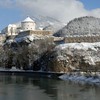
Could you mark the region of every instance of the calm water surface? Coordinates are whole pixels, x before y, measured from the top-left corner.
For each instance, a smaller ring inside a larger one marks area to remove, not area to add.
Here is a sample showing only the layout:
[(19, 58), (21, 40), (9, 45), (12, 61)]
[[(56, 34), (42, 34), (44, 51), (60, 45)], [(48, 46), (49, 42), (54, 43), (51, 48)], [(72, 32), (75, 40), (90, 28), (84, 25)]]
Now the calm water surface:
[(18, 76), (10, 76), (0, 75), (0, 100), (100, 100), (100, 87), (91, 86), (87, 85), (83, 85), (75, 84), (74, 83), (60, 80), (44, 78), (33, 78)]

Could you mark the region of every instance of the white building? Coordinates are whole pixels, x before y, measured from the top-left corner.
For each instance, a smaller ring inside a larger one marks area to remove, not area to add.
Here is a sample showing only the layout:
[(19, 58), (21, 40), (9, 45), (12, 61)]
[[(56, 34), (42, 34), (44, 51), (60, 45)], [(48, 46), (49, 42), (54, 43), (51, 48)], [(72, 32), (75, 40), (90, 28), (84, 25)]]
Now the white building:
[(9, 35), (16, 35), (16, 34), (17, 29), (16, 31), (17, 27), (15, 24), (9, 24), (8, 26), (1, 31), (1, 33)]
[(29, 17), (28, 17), (23, 21), (21, 23), (21, 27), (23, 31), (30, 30), (35, 30), (35, 22)]
[(10, 24), (5, 28), (1, 31), (1, 33), (6, 34), (8, 36), (12, 35), (16, 35), (20, 32), (30, 30), (35, 30), (35, 26), (36, 26), (35, 22), (29, 17), (28, 16), (25, 20), (20, 23), (20, 25), (16, 24)]

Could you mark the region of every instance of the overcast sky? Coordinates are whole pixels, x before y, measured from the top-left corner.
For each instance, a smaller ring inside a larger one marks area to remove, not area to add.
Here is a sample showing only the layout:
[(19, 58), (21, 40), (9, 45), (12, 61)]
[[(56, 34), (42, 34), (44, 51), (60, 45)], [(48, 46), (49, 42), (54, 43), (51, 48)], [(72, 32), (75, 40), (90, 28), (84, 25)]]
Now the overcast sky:
[(49, 16), (57, 19), (65, 23), (66, 23), (74, 18), (82, 16), (90, 15), (92, 16), (99, 17), (100, 19), (100, 0), (0, 0), (0, 30), (6, 26), (11, 23), (14, 23), (22, 20), (28, 16), (32, 17), (37, 16)]

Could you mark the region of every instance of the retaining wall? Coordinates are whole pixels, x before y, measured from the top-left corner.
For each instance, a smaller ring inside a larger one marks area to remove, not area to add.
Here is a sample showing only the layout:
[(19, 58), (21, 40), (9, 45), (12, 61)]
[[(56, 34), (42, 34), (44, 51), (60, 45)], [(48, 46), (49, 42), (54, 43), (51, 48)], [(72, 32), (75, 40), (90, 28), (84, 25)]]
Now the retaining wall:
[(100, 42), (100, 35), (79, 35), (75, 36), (68, 36), (64, 38), (64, 42), (66, 43), (70, 43), (79, 42), (77, 43), (82, 42), (87, 42), (91, 43), (96, 42)]

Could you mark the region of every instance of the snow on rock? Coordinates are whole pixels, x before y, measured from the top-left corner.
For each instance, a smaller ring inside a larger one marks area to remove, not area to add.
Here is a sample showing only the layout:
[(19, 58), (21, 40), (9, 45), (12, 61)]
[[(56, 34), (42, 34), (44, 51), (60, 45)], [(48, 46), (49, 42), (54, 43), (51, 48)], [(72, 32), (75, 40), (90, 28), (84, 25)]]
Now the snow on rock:
[(11, 69), (6, 69), (1, 67), (0, 70), (1, 71), (24, 71), (20, 69), (17, 69), (17, 68), (13, 66)]
[(51, 55), (49, 63), (53, 66), (59, 71), (62, 71), (67, 72), (73, 70), (83, 70), (81, 71), (85, 70), (84, 71), (90, 70), (88, 71), (99, 70), (100, 70), (100, 66), (99, 68), (100, 64), (100, 42), (95, 42), (97, 43), (71, 43), (61, 44), (55, 47), (52, 54), (51, 53), (50, 57)]
[(89, 75), (85, 73), (86, 74), (82, 74), (78, 72), (72, 72), (74, 73), (69, 73), (62, 75), (59, 77), (60, 79), (68, 81), (69, 80), (76, 83), (87, 84), (87, 83), (90, 84), (100, 85), (100, 74), (98, 71), (98, 74), (94, 75), (91, 74), (91, 75), (87, 77), (86, 75)]
[(32, 42), (34, 40), (41, 39), (42, 36), (37, 35), (33, 34), (34, 35), (30, 35), (23, 37), (16, 38), (14, 39), (18, 42), (20, 42), (24, 40), (28, 40)]
[(97, 43), (72, 43), (62, 44), (56, 47), (56, 49), (61, 49), (70, 48), (71, 49), (72, 48), (80, 50), (90, 50), (88, 49), (95, 50), (96, 52), (97, 48), (95, 47), (100, 47), (100, 42), (95, 42)]
[(48, 36), (44, 35), (46, 36), (41, 35), (33, 34), (32, 35), (22, 36), (16, 37), (13, 39), (7, 39), (5, 43), (6, 44), (10, 44), (14, 42), (18, 43), (17, 42), (19, 43), (25, 41), (23, 42), (29, 43), (33, 42), (35, 40), (44, 40), (48, 39), (48, 40), (52, 38), (53, 41), (53, 36), (48, 35), (50, 36)]
[(12, 39), (8, 39), (10, 40), (6, 40), (7, 45), (8, 44), (11, 44), (12, 42), (16, 42)]
[[(14, 64), (16, 67), (17, 68), (25, 70), (31, 69), (36, 71), (41, 69), (41, 66), (45, 67), (44, 66), (44, 58), (45, 59), (47, 58), (45, 57), (43, 57), (43, 60), (42, 59), (42, 55), (43, 56), (46, 54), (46, 56), (47, 56), (48, 51), (53, 49), (52, 48), (56, 45), (54, 43), (53, 36), (49, 35), (41, 35), (31, 34), (33, 35), (28, 35), (20, 36), (22, 35), (16, 36), (12, 39), (10, 38), (9, 37), (3, 46), (4, 48), (4, 52), (2, 50), (2, 54), (0, 58), (1, 59), (0, 62), (1, 66), (3, 65), (4, 67), (10, 69)], [(12, 68), (14, 69), (11, 69), (12, 71), (17, 69)], [(46, 70), (46, 66), (45, 68), (42, 69), (45, 70)], [(43, 62), (41, 62), (41, 59), (43, 61)], [(5, 56), (5, 58), (3, 57)], [(4, 56), (3, 55), (4, 53)]]
[(16, 67), (13, 66), (9, 71), (21, 71), (21, 70), (16, 68)]

